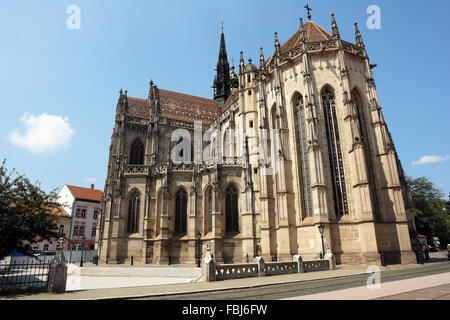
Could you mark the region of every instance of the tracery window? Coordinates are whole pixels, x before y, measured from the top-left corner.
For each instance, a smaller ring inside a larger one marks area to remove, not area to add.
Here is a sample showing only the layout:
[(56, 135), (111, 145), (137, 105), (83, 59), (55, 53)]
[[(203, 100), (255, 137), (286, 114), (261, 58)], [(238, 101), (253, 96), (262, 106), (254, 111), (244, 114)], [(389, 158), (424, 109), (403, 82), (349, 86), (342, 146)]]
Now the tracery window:
[(144, 163), (144, 145), (141, 140), (137, 138), (132, 143), (130, 149), (130, 153), (129, 164), (138, 165), (143, 165)]
[(128, 201), (128, 207), (127, 228), (127, 232), (130, 233), (138, 233), (139, 218), (140, 200), (140, 193), (136, 190), (134, 190), (131, 195)]
[(235, 186), (231, 185), (225, 190), (226, 202), (226, 232), (229, 233), (239, 232), (239, 210), (238, 203), (239, 191)]
[(180, 234), (180, 235), (188, 233), (187, 232), (187, 194), (185, 190), (182, 189), (177, 192), (176, 196), (175, 215), (175, 234)]
[(297, 126), (298, 143), (299, 155), (299, 163), (301, 170), (301, 179), (302, 199), (304, 211), (304, 215), (308, 217), (312, 216), (312, 209), (311, 190), (310, 175), (308, 153), (307, 134), (306, 112), (302, 96), (300, 95), (295, 102), (297, 117), (296, 116)]
[(331, 172), (333, 195), (334, 203), (337, 217), (348, 213), (348, 206), (346, 190), (345, 179), (341, 147), (338, 123), (336, 109), (334, 92), (328, 88), (322, 92), (322, 99), (325, 122), (329, 159)]
[(356, 88), (351, 92), (355, 102), (357, 115), (359, 126), (360, 138), (363, 143), (365, 152), (365, 158), (367, 171), (367, 175), (370, 185), (370, 190), (372, 198), (373, 212), (374, 210), (375, 217), (378, 221), (380, 219), (380, 215), (378, 203), (378, 198), (376, 190), (376, 183), (374, 175), (374, 170), (373, 166), (368, 134), (366, 121), (365, 120), (365, 116), (364, 107), (361, 96), (358, 90)]
[(208, 188), (205, 194), (205, 234), (212, 231), (212, 192), (211, 187), (208, 187)]

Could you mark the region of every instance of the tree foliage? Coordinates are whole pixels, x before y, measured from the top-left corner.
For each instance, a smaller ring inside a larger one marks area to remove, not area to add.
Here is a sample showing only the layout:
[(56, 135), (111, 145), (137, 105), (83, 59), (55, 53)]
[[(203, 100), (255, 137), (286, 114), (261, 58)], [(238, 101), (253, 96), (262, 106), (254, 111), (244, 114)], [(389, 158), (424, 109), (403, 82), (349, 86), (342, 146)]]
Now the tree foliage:
[(446, 201), (443, 199), (444, 195), (434, 184), (425, 177), (413, 178), (407, 176), (407, 183), (410, 190), (413, 210), (417, 231), (421, 234), (431, 237), (435, 236), (439, 238), (441, 245), (445, 247), (450, 241), (450, 215), (449, 208)]
[(26, 254), (32, 249), (30, 243), (36, 241), (49, 240), (57, 237), (56, 228), (57, 215), (52, 214), (52, 210), (59, 205), (56, 202), (57, 196), (54, 190), (48, 194), (40, 189), (40, 185), (37, 181), (34, 185), (23, 175), (17, 173), (14, 169), (8, 172), (5, 159), (0, 167), (0, 259), (15, 251)]

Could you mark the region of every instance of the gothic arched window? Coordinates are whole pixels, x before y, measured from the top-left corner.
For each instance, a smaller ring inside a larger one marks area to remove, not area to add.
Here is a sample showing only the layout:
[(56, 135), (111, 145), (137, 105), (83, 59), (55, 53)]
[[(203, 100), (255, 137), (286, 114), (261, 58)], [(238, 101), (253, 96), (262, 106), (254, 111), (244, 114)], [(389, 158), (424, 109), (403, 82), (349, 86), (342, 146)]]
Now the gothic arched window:
[(208, 187), (207, 191), (205, 193), (205, 204), (204, 208), (205, 212), (204, 211), (205, 219), (205, 228), (204, 233), (207, 234), (207, 233), (212, 231), (212, 192), (211, 187)]
[(139, 220), (140, 198), (140, 193), (136, 190), (134, 190), (134, 191), (131, 195), (128, 201), (128, 211), (127, 228), (127, 232), (130, 233), (138, 233)]
[(331, 173), (333, 194), (336, 216), (341, 216), (348, 213), (348, 206), (345, 181), (344, 169), (341, 148), (339, 130), (336, 109), (334, 92), (328, 88), (323, 91), (322, 96), (323, 107), (325, 122), (329, 158)]
[(133, 141), (131, 145), (130, 152), (129, 164), (138, 165), (143, 165), (144, 163), (144, 145), (141, 140), (138, 138)]
[(363, 102), (359, 92), (356, 88), (352, 90), (352, 96), (355, 102), (357, 116), (359, 127), (360, 137), (364, 147), (365, 155), (365, 159), (367, 171), (367, 176), (370, 184), (370, 188), (372, 199), (373, 209), (375, 216), (379, 221), (380, 217), (378, 202), (378, 198), (376, 190), (376, 185), (372, 160), (371, 152), (369, 144), (369, 140), (365, 115)]
[(304, 215), (308, 217), (312, 216), (311, 188), (309, 166), (307, 136), (306, 134), (307, 132), (306, 112), (302, 96), (301, 95), (295, 100), (297, 129), (298, 141), (299, 156), (298, 154), (299, 161), (299, 165), (301, 169), (301, 179), (302, 199), (304, 211)]
[(239, 232), (239, 209), (238, 205), (239, 191), (235, 186), (231, 185), (226, 189), (225, 196), (226, 194), (226, 232), (229, 233)]
[(175, 215), (175, 234), (186, 234), (187, 232), (187, 194), (185, 190), (182, 189), (177, 192), (176, 196)]

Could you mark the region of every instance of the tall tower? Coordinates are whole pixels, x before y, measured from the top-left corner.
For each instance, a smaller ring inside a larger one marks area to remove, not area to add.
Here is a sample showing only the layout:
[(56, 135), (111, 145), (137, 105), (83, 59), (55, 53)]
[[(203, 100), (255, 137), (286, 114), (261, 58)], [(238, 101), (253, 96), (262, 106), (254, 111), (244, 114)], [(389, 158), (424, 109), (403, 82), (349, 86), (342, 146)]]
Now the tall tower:
[(217, 73), (214, 80), (213, 86), (214, 90), (214, 99), (219, 107), (222, 107), (228, 97), (229, 97), (231, 89), (230, 71), (229, 62), (228, 64), (223, 28), (222, 29), (219, 55), (216, 69)]

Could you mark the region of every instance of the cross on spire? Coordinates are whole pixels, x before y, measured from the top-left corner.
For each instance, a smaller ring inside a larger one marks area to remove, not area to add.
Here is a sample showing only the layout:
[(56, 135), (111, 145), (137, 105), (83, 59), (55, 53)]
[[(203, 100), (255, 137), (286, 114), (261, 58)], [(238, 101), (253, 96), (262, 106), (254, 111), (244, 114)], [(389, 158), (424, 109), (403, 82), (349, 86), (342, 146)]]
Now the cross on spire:
[(311, 20), (311, 15), (310, 11), (311, 11), (313, 10), (309, 7), (308, 3), (304, 8), (308, 11), (308, 19)]

